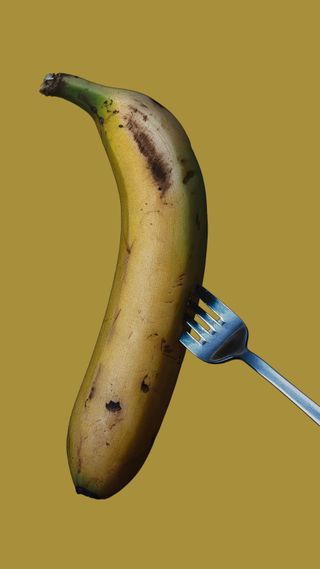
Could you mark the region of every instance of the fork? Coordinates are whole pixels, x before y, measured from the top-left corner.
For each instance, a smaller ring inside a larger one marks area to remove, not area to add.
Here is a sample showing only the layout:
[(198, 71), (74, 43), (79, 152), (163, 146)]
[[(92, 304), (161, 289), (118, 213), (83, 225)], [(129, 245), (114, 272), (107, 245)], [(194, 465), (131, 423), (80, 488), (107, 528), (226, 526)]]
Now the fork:
[(215, 319), (196, 303), (190, 301), (188, 306), (205, 323), (206, 327), (193, 319), (189, 319), (185, 322), (197, 334), (198, 338), (193, 337), (189, 331), (184, 332), (180, 338), (180, 342), (191, 352), (203, 361), (210, 363), (222, 363), (234, 359), (239, 359), (245, 362), (278, 389), (314, 421), (320, 426), (320, 406), (308, 397), (261, 358), (247, 348), (248, 330), (243, 320), (220, 300), (200, 285), (197, 290), (199, 297), (219, 318)]

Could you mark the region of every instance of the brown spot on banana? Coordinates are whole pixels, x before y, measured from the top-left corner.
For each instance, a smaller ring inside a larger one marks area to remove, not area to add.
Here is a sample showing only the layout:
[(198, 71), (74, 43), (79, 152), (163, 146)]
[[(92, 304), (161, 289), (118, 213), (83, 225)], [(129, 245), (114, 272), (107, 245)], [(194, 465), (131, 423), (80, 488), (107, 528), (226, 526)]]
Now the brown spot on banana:
[(82, 462), (81, 453), (82, 445), (83, 441), (88, 437), (84, 437), (82, 436), (81, 435), (79, 444), (77, 448), (77, 467), (78, 475), (81, 471)]
[(165, 356), (170, 357), (174, 357), (170, 354), (173, 350), (171, 346), (167, 343), (165, 338), (162, 338), (160, 347), (161, 351)]
[(116, 324), (121, 312), (121, 308), (119, 308), (116, 312), (113, 318), (112, 324), (111, 324), (109, 332), (109, 336), (108, 337), (110, 341), (111, 339), (114, 334), (116, 326)]
[(146, 381), (148, 377), (148, 374), (146, 374), (142, 380), (140, 387), (141, 391), (145, 393), (149, 392), (150, 388), (149, 384)]
[(111, 412), (114, 413), (121, 411), (121, 406), (120, 401), (116, 401), (110, 400), (110, 401), (106, 403), (106, 409)]
[(128, 243), (126, 239), (124, 238), (125, 240), (126, 250), (129, 255), (130, 255), (135, 241), (135, 238), (130, 245)]
[(146, 157), (149, 170), (150, 170), (153, 177), (161, 192), (161, 198), (171, 185), (171, 172), (172, 170), (163, 156), (158, 151), (155, 144), (150, 135), (140, 124), (131, 117), (128, 119), (127, 126), (132, 133), (133, 137), (141, 153)]
[(183, 184), (187, 184), (188, 182), (194, 175), (195, 174), (193, 170), (188, 170), (190, 171), (187, 171), (183, 179)]
[(137, 114), (141, 115), (142, 119), (146, 122), (148, 119), (148, 118), (147, 114), (144, 113), (139, 110), (138, 108), (131, 105), (129, 105), (129, 107), (133, 112), (134, 113), (139, 113)]
[(93, 399), (94, 395), (96, 382), (97, 382), (101, 374), (103, 366), (100, 362), (97, 369), (97, 371), (92, 382), (90, 390), (85, 402), (84, 406), (86, 407), (89, 401)]

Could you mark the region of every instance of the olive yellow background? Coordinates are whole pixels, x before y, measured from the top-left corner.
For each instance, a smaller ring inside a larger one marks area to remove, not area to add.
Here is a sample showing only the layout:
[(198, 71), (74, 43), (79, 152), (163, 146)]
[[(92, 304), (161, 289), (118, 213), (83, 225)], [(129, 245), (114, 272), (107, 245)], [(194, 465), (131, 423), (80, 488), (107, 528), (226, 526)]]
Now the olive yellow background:
[(105, 502), (76, 495), (68, 472), (65, 444), (69, 414), (95, 344), (109, 294), (117, 256), (120, 227), (120, 209), (116, 185), (99, 136), (90, 117), (70, 103), (38, 94), (44, 74), (63, 71), (105, 84), (145, 92), (170, 109), (185, 126), (202, 169), (207, 189), (209, 232), (205, 284), (245, 319), (250, 331), (250, 347), (320, 403), (319, 348), (319, 85), (319, 14), (317, 2), (272, 1), (152, 2), (30, 2), (7, 5), (2, 10), (2, 104), (1, 231), (2, 265), (1, 450), (2, 567), (13, 568), (99, 567), (138, 568), (215, 567), (219, 569), (303, 567), (316, 565), (319, 552), (319, 427), (243, 363), (233, 362), (220, 366), (208, 366), (187, 353), (169, 409), (152, 450), (141, 472), (122, 491)]

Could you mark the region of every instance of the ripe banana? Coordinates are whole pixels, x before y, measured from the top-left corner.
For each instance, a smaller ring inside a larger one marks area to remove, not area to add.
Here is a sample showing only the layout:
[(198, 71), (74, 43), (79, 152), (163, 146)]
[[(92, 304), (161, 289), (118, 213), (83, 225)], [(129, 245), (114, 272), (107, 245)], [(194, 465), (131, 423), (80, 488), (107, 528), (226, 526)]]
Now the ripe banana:
[(185, 132), (175, 117), (166, 109), (149, 97), (138, 92), (103, 86), (72, 75), (59, 73), (47, 75), (40, 89), (41, 93), (66, 99), (86, 110), (94, 120), (111, 164), (119, 190), (121, 206), (121, 237), (116, 270), (108, 305), (96, 345), (73, 409), (68, 430), (67, 449), (70, 470), (77, 492), (96, 498), (106, 498), (117, 492), (130, 481), (144, 463), (159, 429), (172, 394), (185, 352), (178, 339), (184, 328), (184, 320), (188, 302), (191, 297), (197, 301), (196, 285), (202, 283), (207, 245), (207, 220), (205, 190), (200, 169)]

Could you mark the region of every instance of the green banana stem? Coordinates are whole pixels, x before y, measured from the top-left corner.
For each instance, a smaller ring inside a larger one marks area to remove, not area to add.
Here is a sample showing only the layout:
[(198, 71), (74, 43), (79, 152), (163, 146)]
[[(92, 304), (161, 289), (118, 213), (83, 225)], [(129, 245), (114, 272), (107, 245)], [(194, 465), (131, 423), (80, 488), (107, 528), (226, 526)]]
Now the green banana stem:
[(56, 96), (67, 100), (77, 105), (86, 111), (94, 118), (99, 118), (99, 112), (102, 108), (110, 103), (106, 97), (108, 97), (108, 89), (103, 86), (86, 80), (77, 76), (61, 73), (56, 74), (50, 74), (46, 75), (42, 84), (39, 90), (41, 94), (48, 96)]

